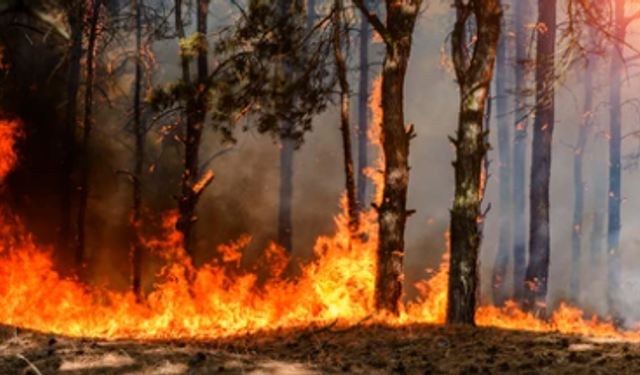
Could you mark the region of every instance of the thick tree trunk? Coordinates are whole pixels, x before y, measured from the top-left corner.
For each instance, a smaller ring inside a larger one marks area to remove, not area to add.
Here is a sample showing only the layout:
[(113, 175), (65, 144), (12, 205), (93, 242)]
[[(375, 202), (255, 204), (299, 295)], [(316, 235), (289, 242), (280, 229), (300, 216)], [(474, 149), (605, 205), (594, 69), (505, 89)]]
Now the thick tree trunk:
[(133, 184), (132, 235), (131, 264), (131, 285), (132, 291), (139, 301), (142, 295), (141, 286), (141, 279), (142, 257), (143, 246), (139, 232), (142, 224), (142, 182), (144, 163), (145, 147), (144, 149), (146, 131), (142, 119), (142, 109), (141, 107), (142, 91), (142, 18), (143, 0), (136, 0), (135, 7), (136, 31), (136, 55), (135, 78), (134, 109), (135, 160)]
[(369, 115), (369, 89), (370, 85), (369, 72), (369, 60), (370, 26), (365, 16), (362, 14), (360, 27), (359, 80), (358, 105), (358, 124), (357, 128), (358, 156), (358, 165), (357, 188), (356, 199), (361, 211), (367, 209), (369, 180), (365, 172), (368, 165), (368, 150), (369, 142), (367, 133), (368, 129)]
[[(486, 132), (484, 128), (484, 114), (500, 37), (502, 11), (499, 0), (478, 0), (465, 4), (456, 0), (457, 19), (451, 37), (453, 61), (460, 91), (460, 100), (458, 129), (453, 142), (456, 148), (456, 159), (454, 163), (455, 177), (455, 193), (453, 207), (451, 211), (451, 250), (448, 293), (447, 322), (451, 324), (475, 324), (476, 296), (479, 284), (478, 269), (478, 260), (482, 235), (480, 226), (483, 219), (480, 211), (487, 174), (483, 172), (483, 160), (489, 147), (486, 141)], [(477, 27), (477, 37), (473, 53), (467, 50), (466, 37), (468, 20), (474, 16)]]
[(513, 203), (512, 207), (513, 217), (513, 300), (521, 304), (524, 293), (524, 284), (527, 261), (526, 204), (526, 164), (528, 108), (526, 95), (527, 87), (526, 75), (529, 69), (530, 63), (527, 51), (530, 32), (528, 27), (531, 12), (529, 0), (514, 0), (515, 4), (516, 59), (515, 70), (515, 112), (516, 124), (514, 134), (512, 185), (512, 193)]
[[(200, 184), (199, 163), (199, 153), (202, 134), (207, 108), (208, 94), (200, 91), (198, 87), (191, 88), (196, 99), (187, 99), (187, 121), (185, 141), (185, 171), (182, 178), (182, 196), (179, 202), (179, 219), (176, 228), (182, 233), (185, 251), (193, 258), (194, 250), (192, 245), (196, 218), (195, 212), (202, 190), (195, 188)], [(197, 30), (201, 38), (206, 38), (207, 32), (207, 19), (209, 0), (199, 0), (197, 4)], [(198, 64), (197, 68), (198, 76), (198, 82), (205, 82), (208, 76), (207, 48), (198, 50)], [(190, 83), (190, 78), (184, 76), (186, 70), (187, 74), (189, 69), (185, 69), (183, 60), (183, 79), (186, 83)]]
[(376, 305), (378, 310), (384, 310), (394, 313), (399, 313), (399, 303), (403, 290), (404, 269), (403, 265), (404, 253), (404, 234), (407, 215), (406, 203), (409, 177), (408, 159), (410, 134), (405, 130), (404, 113), (404, 81), (410, 53), (410, 46), (403, 43), (394, 49), (388, 49), (384, 60), (382, 84), (382, 108), (383, 114), (381, 140), (385, 161), (383, 197), (378, 209), (379, 219), (378, 270), (376, 281)]
[(350, 114), (350, 91), (347, 73), (347, 65), (344, 57), (342, 53), (341, 34), (342, 17), (343, 11), (342, 0), (335, 0), (334, 11), (334, 19), (333, 44), (337, 75), (340, 88), (340, 129), (342, 137), (345, 175), (345, 180), (347, 199), (347, 210), (349, 218), (349, 229), (353, 237), (358, 231), (359, 224), (358, 217), (358, 204), (356, 200), (356, 189), (354, 173), (354, 167), (351, 142), (351, 129), (349, 120)]
[(366, 17), (382, 38), (386, 47), (382, 76), (381, 108), (383, 112), (380, 139), (384, 160), (383, 185), (383, 194), (380, 205), (376, 207), (378, 214), (378, 228), (377, 271), (375, 289), (375, 306), (378, 311), (385, 311), (397, 315), (400, 310), (400, 301), (403, 291), (404, 268), (403, 264), (404, 254), (404, 234), (407, 217), (411, 213), (406, 207), (409, 176), (409, 143), (414, 134), (413, 124), (405, 128), (404, 117), (404, 81), (410, 56), (413, 32), (422, 2), (418, 0), (405, 1), (391, 0), (386, 1), (386, 27), (377, 16), (366, 9), (362, 0), (354, 0), (354, 3)]
[(607, 252), (608, 277), (607, 282), (607, 300), (610, 317), (619, 318), (619, 302), (621, 269), (619, 244), (621, 224), (621, 130), (622, 123), (621, 106), (621, 89), (623, 62), (620, 55), (624, 48), (623, 44), (626, 36), (625, 0), (617, 0), (615, 6), (616, 45), (611, 54), (609, 103), (610, 112), (609, 171)]
[(101, 4), (101, 0), (94, 0), (90, 23), (90, 27), (88, 39), (85, 95), (83, 129), (82, 156), (80, 173), (79, 198), (77, 220), (77, 233), (75, 250), (76, 264), (81, 267), (86, 261), (86, 220), (88, 201), (90, 190), (91, 160), (90, 153), (93, 122), (93, 102), (96, 41), (98, 34), (97, 30), (100, 14)]
[[(67, 78), (67, 99), (65, 117), (65, 139), (63, 145), (61, 171), (62, 176), (60, 206), (61, 219), (58, 243), (58, 249), (62, 251), (69, 249), (72, 232), (72, 215), (74, 195), (73, 176), (76, 159), (75, 151), (76, 147), (76, 139), (78, 108), (77, 100), (80, 81), (83, 37), (84, 31), (83, 25), (84, 11), (84, 6), (80, 3), (78, 7), (70, 10), (70, 22), (72, 29), (72, 41)], [(82, 259), (75, 258), (75, 267), (78, 272), (82, 266)]]
[(585, 184), (583, 178), (583, 162), (587, 141), (590, 136), (593, 123), (593, 118), (592, 113), (593, 107), (592, 78), (595, 71), (594, 60), (590, 57), (588, 60), (588, 66), (585, 72), (584, 85), (585, 92), (583, 114), (578, 137), (574, 150), (574, 209), (572, 239), (572, 254), (570, 288), (570, 298), (572, 302), (577, 304), (579, 300), (580, 288), (580, 279), (582, 252), (583, 225), (584, 207)]
[(496, 89), (498, 140), (499, 158), (499, 189), (500, 199), (499, 226), (499, 240), (497, 253), (492, 274), (493, 300), (495, 306), (502, 306), (508, 298), (505, 281), (509, 262), (511, 245), (511, 226), (512, 222), (511, 209), (511, 141), (510, 130), (511, 124), (508, 105), (507, 74), (507, 58), (506, 53), (507, 45), (507, 35), (502, 34), (496, 60)]
[(550, 244), (549, 192), (552, 150), (552, 138), (554, 127), (555, 100), (554, 96), (555, 70), (554, 64), (556, 19), (556, 0), (540, 0), (538, 4), (538, 24), (546, 25), (546, 30), (538, 33), (536, 52), (536, 104), (533, 140), (530, 197), (530, 227), (529, 258), (525, 278), (525, 291), (523, 305), (524, 309), (535, 313), (544, 312), (547, 294), (549, 269)]

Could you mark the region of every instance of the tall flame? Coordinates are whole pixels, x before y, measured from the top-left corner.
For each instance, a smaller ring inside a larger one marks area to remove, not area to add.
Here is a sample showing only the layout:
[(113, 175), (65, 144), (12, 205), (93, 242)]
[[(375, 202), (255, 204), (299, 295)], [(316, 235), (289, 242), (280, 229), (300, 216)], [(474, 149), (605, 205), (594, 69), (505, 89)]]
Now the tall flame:
[[(376, 216), (371, 210), (363, 215), (362, 230), (371, 235), (366, 242), (351, 238), (346, 213), (336, 216), (336, 233), (332, 236), (319, 236), (314, 248), (317, 259), (304, 267), (301, 276), (295, 281), (279, 278), (289, 260), (284, 251), (274, 244), (265, 251), (261, 264), (269, 266), (270, 276), (266, 282), (259, 282), (257, 273), (241, 271), (242, 251), (251, 238), (245, 237), (219, 248), (220, 258), (196, 269), (180, 247), (180, 235), (174, 230), (176, 214), (167, 214), (164, 237), (144, 241), (148, 250), (165, 259), (166, 264), (158, 274), (154, 290), (141, 303), (137, 303), (134, 295), (83, 285), (72, 279), (63, 279), (54, 271), (49, 250), (38, 247), (18, 219), (4, 211), (0, 213), (0, 323), (64, 335), (108, 338), (215, 338), (272, 329), (338, 321), (343, 325), (355, 324), (371, 316), (375, 281), (375, 245), (377, 241)], [(549, 330), (595, 336), (637, 338), (639, 333), (618, 333), (612, 325), (594, 320), (584, 321), (580, 310), (562, 305), (549, 322), (539, 321), (511, 304), (505, 308), (481, 307), (477, 313), (477, 321), (482, 325), (543, 331)], [(420, 297), (418, 301), (406, 304), (398, 317), (380, 315), (370, 320), (393, 325), (416, 323), (444, 323), (446, 307), (448, 260), (445, 255), (442, 265), (430, 279), (419, 283)], [(14, 149), (16, 136), (21, 133), (17, 122), (0, 122), (0, 176), (5, 177), (17, 160)]]

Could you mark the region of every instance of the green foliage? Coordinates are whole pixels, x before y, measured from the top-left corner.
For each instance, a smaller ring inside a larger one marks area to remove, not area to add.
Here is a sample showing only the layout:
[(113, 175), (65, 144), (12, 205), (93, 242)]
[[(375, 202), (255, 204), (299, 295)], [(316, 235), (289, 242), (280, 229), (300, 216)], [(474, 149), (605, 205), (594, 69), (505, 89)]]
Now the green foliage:
[(180, 47), (180, 55), (187, 58), (192, 59), (196, 58), (200, 51), (206, 51), (208, 48), (208, 44), (207, 40), (206, 35), (197, 32), (184, 39), (180, 39), (179, 43)]
[[(311, 130), (313, 117), (326, 109), (335, 83), (332, 72), (330, 34), (326, 24), (328, 17), (312, 33), (307, 30), (307, 23), (300, 8), (293, 4), (286, 13), (279, 3), (275, 6), (266, 2), (253, 0), (235, 25), (222, 31), (210, 49), (218, 62), (205, 82), (193, 83), (198, 88), (188, 87), (182, 83), (176, 83), (155, 89), (149, 100), (153, 108), (161, 110), (187, 100), (205, 100), (215, 129), (222, 133), (226, 142), (235, 142), (235, 132), (252, 129), (271, 135), (275, 138), (290, 137), (300, 145), (306, 132)], [(197, 33), (180, 41), (181, 53), (192, 58), (207, 44), (203, 36)]]

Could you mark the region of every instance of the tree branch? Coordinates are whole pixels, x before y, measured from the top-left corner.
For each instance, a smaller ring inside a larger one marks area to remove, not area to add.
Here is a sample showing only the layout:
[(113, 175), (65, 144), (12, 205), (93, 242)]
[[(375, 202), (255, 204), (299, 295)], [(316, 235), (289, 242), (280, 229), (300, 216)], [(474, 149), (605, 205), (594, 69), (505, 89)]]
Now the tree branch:
[(391, 48), (393, 47), (393, 39), (387, 28), (377, 16), (377, 15), (368, 11), (362, 0), (353, 0), (353, 2), (356, 6), (367, 19), (374, 29), (381, 37), (387, 46)]

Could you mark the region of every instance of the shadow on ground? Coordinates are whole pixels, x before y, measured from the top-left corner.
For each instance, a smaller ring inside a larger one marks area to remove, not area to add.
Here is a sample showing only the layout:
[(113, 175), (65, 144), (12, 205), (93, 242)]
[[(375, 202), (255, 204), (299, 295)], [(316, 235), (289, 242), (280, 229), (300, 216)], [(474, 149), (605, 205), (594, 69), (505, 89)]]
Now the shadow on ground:
[(31, 332), (19, 332), (14, 328), (0, 328), (0, 374), (14, 375), (83, 374), (171, 375), (194, 374), (292, 375), (338, 374), (444, 374), (467, 375), (473, 374), (570, 375), (599, 375), (640, 374), (640, 343), (592, 339), (553, 333), (536, 333), (488, 328), (450, 327), (427, 325), (392, 327), (376, 325), (361, 325), (349, 328), (328, 325), (303, 329), (281, 330), (246, 336), (206, 341), (108, 341), (59, 337)]

